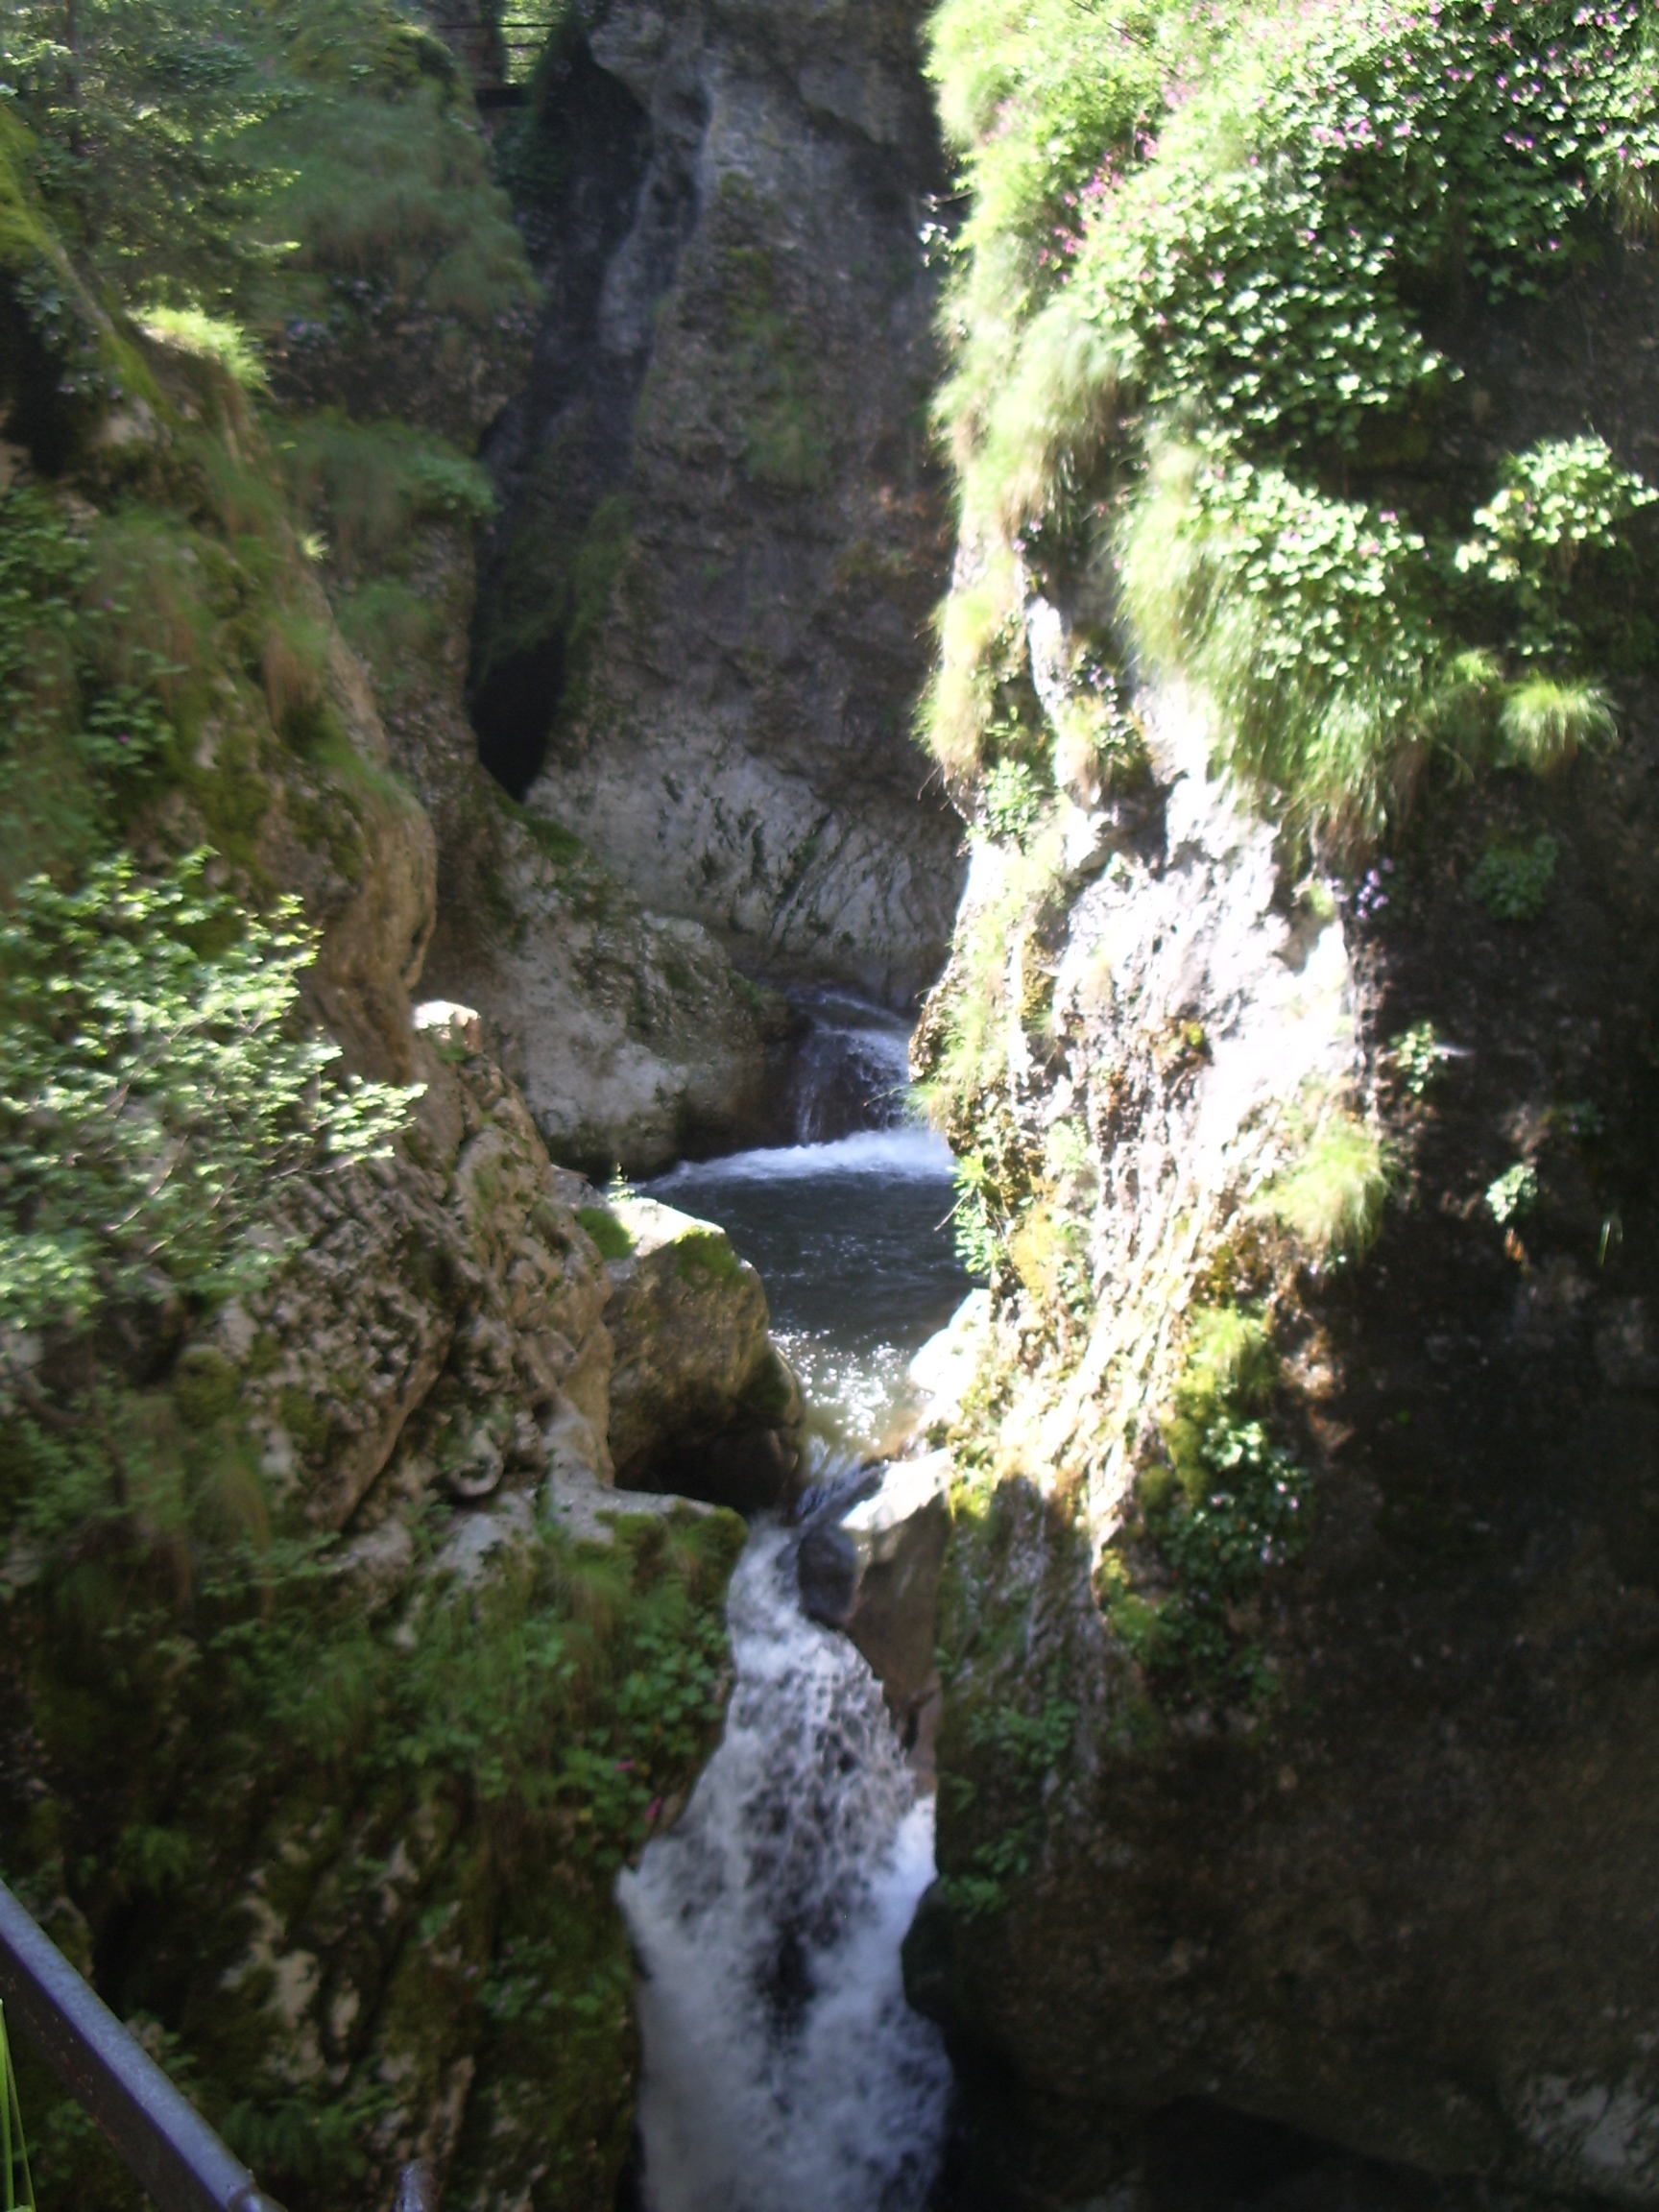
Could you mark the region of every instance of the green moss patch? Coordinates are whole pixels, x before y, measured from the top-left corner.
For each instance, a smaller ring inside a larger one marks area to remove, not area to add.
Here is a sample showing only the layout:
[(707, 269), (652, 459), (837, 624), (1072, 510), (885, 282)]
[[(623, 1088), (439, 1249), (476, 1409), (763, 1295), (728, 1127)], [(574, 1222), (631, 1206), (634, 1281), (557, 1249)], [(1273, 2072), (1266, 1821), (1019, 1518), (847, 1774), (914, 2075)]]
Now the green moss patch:
[(608, 1208), (599, 1206), (578, 1208), (576, 1218), (597, 1247), (604, 1261), (617, 1261), (627, 1258), (636, 1248), (636, 1238), (623, 1221)]
[(709, 1282), (722, 1283), (735, 1280), (741, 1271), (741, 1262), (723, 1232), (699, 1230), (686, 1233), (677, 1240), (675, 1250), (675, 1269), (680, 1281), (693, 1285)]

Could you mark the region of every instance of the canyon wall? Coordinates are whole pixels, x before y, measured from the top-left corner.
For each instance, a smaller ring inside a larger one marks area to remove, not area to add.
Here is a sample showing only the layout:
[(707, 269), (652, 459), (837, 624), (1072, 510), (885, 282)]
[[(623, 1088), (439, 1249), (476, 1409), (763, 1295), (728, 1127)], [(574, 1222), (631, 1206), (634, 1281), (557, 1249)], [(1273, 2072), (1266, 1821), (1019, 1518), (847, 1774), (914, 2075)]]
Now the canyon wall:
[(746, 973), (798, 984), (838, 983), (903, 1007), (937, 974), (960, 881), (959, 827), (908, 734), (947, 552), (943, 484), (927, 444), (934, 289), (920, 238), (942, 173), (906, 9), (684, 9), (665, 14), (622, 4), (556, 45), (533, 85), (534, 106), (500, 128), (547, 304), (530, 379), (487, 444), (504, 510), (484, 557), (470, 690), (486, 758), (532, 809), (587, 839), (638, 898), (707, 926)]
[[(1537, 774), (1428, 777), (1379, 844), (1310, 843), (1261, 789), (1223, 774), (1224, 712), (1200, 685), (1121, 660), (1114, 755), (1077, 748), (1074, 729), (1097, 713), (1103, 637), (1127, 627), (1107, 560), (1070, 565), (1064, 537), (1017, 564), (1013, 662), (1053, 735), (1053, 785), (1021, 815), (982, 768), (974, 859), (950, 961), (914, 1051), (986, 1210), (998, 1343), (950, 1441), (958, 1470), (940, 1629), (946, 1674), (937, 1883), (905, 1946), (911, 2000), (947, 2025), (967, 2089), (950, 2201), (977, 2207), (1651, 2203), (1659, 2197), (1659, 2081), (1652, 2070), (1655, 1640), (1652, 1274), (1655, 696), (1644, 663), (1623, 665), (1618, 749)], [(1651, 467), (1656, 429), (1642, 367), (1659, 323), (1650, 247), (1625, 240), (1539, 303), (1446, 328), (1466, 381), (1432, 425), (1448, 469), (1496, 474), (1503, 452), (1597, 429), (1626, 468)], [(1411, 493), (1397, 461), (1378, 503)]]

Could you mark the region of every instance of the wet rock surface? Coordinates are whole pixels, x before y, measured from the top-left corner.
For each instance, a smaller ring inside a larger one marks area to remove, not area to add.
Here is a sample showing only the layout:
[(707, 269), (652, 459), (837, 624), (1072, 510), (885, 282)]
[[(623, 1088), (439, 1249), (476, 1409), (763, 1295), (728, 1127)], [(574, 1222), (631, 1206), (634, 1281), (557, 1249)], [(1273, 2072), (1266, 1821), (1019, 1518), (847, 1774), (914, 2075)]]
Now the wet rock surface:
[(907, 1748), (916, 1745), (925, 1712), (937, 1704), (939, 1689), (935, 1647), (938, 1580), (949, 1536), (950, 1455), (940, 1453), (892, 1463), (872, 1476), (868, 1494), (821, 1511), (810, 1520), (796, 1555), (803, 1606), (810, 1618), (846, 1632), (878, 1675)]

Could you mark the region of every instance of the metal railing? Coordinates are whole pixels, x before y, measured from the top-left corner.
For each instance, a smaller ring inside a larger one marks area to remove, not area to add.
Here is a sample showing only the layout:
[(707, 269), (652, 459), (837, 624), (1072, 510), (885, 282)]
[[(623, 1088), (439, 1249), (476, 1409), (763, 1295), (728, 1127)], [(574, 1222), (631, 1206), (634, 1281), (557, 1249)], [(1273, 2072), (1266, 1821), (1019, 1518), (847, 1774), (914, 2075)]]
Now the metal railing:
[[(0, 1882), (0, 2000), (65, 2086), (98, 2126), (160, 2212), (282, 2212), (240, 2162), (35, 1922), (4, 1884)], [(402, 2170), (396, 2212), (436, 2212), (437, 2193), (432, 2171), (422, 2160)]]

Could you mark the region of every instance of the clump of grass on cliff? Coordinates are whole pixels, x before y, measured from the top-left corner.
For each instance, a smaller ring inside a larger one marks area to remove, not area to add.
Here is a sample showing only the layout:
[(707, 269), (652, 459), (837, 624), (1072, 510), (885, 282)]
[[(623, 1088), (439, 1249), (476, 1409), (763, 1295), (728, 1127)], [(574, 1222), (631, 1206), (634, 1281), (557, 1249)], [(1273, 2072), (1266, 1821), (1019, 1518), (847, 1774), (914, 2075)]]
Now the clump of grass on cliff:
[[(1652, 495), (1592, 438), (1543, 446), (1510, 461), (1491, 505), (1471, 515), (1457, 570), (1448, 557), (1431, 452), (1438, 423), (1457, 401), (1454, 373), (1422, 335), (1419, 301), (1454, 284), (1493, 300), (1544, 290), (1616, 221), (1645, 209), (1659, 158), (1650, 29), (1635, 0), (1584, 9), (1557, 0), (1190, 9), (1172, 0), (1111, 13), (947, 0), (931, 20), (931, 69), (974, 206), (957, 243), (944, 318), (954, 367), (941, 400), (969, 539), (987, 569), (1014, 555), (1040, 570), (1050, 540), (1121, 565), (1120, 641), (1145, 663), (1197, 678), (1215, 704), (1219, 755), (1250, 790), (1319, 830), (1362, 841), (1400, 814), (1433, 764), (1554, 766), (1607, 734), (1594, 661), (1608, 639), (1595, 613), (1609, 578), (1628, 569), (1636, 512)], [(926, 715), (930, 741), (957, 778), (983, 755), (996, 716), (1001, 642), (1017, 604), (987, 623), (968, 605), (943, 618), (947, 652)], [(1472, 714), (1466, 647), (1488, 651), (1483, 712)], [(1386, 471), (1390, 494), (1369, 499), (1346, 487)], [(1424, 517), (1411, 515), (1413, 470), (1421, 472)]]
[(1287, 1166), (1266, 1187), (1255, 1203), (1256, 1210), (1288, 1231), (1306, 1254), (1317, 1262), (1361, 1258), (1380, 1235), (1390, 1183), (1388, 1162), (1378, 1135), (1346, 1110), (1332, 1107), (1321, 1117)]

